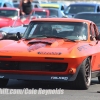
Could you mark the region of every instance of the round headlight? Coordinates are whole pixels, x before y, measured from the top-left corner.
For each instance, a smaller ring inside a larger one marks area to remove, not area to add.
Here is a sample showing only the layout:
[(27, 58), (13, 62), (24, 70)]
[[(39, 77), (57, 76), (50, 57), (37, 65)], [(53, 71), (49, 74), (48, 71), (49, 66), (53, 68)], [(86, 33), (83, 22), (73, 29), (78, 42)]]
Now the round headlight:
[(4, 38), (6, 35), (6, 33), (1, 31), (0, 32), (0, 40), (4, 39)]

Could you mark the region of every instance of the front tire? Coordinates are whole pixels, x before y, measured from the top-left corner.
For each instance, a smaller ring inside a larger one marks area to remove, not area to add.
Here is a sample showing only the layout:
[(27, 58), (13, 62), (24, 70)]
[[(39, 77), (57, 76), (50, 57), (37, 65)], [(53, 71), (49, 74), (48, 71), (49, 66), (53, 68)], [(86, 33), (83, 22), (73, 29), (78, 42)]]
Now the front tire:
[(88, 89), (91, 83), (91, 65), (90, 58), (86, 58), (88, 59), (85, 59), (83, 63), (82, 63), (78, 74), (76, 79), (73, 83), (74, 88), (77, 89), (81, 89), (85, 90)]

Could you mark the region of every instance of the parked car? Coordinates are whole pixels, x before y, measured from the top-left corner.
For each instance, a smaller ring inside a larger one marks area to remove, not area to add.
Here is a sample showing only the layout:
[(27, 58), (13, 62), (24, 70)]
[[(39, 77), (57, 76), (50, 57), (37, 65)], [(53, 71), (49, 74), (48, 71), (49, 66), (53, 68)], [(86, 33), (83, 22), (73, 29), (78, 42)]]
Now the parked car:
[(92, 3), (82, 2), (75, 2), (77, 3), (73, 3), (68, 6), (65, 10), (64, 12), (66, 14), (64, 15), (71, 16), (73, 17), (75, 14), (82, 12), (100, 12), (100, 4), (96, 3)]
[(93, 22), (88, 20), (69, 18), (42, 18), (40, 19), (34, 19), (34, 21), (31, 21), (22, 37), (21, 38), (20, 33), (16, 36), (20, 37), (18, 41), (12, 40), (1, 40), (0, 43), (0, 87), (6, 86), (10, 78), (11, 79), (32, 80), (46, 81), (65, 82), (72, 82), (69, 84), (73, 86), (70, 87), (74, 87), (78, 89), (88, 89), (92, 80), (90, 79), (97, 76), (100, 83), (100, 68), (98, 67), (100, 63), (99, 59), (100, 57), (100, 35), (97, 28), (96, 24)]
[(20, 18), (22, 23), (24, 24), (22, 24), (17, 26), (16, 23), (17, 25), (17, 20), (13, 20), (15, 21), (13, 22), (12, 26), (8, 26), (0, 28), (0, 32), (1, 38), (2, 36), (4, 37), (0, 39), (10, 39), (17, 40), (16, 35), (16, 33), (20, 32), (23, 36), (24, 31), (25, 33), (26, 28), (32, 19), (33, 20), (37, 18), (48, 17), (50, 16), (49, 10), (42, 8), (34, 8), (31, 13), (30, 15), (26, 16), (20, 16), (23, 18)]
[[(29, 23), (32, 19), (31, 20), (31, 15), (20, 16), (20, 10), (17, 8), (6, 7), (2, 7), (1, 9), (0, 7), (0, 19), (1, 25), (0, 23), (0, 28), (5, 27), (9, 26), (8, 27), (13, 26), (14, 23), (16, 26), (20, 26), (24, 24), (29, 24)], [(16, 21), (16, 25), (15, 23)]]
[(21, 21), (25, 24), (29, 24), (30, 21), (35, 19), (38, 18), (43, 18), (51, 16), (50, 15), (50, 13), (48, 9), (40, 8), (33, 8), (33, 9), (29, 15), (27, 16), (22, 16)]
[(0, 28), (0, 40), (4, 40), (2, 39), (7, 40), (5, 39), (14, 40), (18, 40), (17, 33), (20, 33), (22, 37), (28, 25), (24, 25), (18, 26), (17, 27), (13, 25), (12, 27), (6, 27)]
[(74, 18), (84, 19), (93, 21), (97, 26), (99, 30), (100, 33), (100, 12), (96, 13), (97, 12), (81, 12), (83, 13), (79, 13), (74, 16)]
[(1, 8), (0, 9), (0, 28), (3, 27), (12, 26), (14, 23), (16, 19), (17, 21), (16, 22), (16, 26), (19, 26), (23, 24), (19, 17), (20, 17), (20, 10), (16, 8), (7, 7), (3, 7)]
[(67, 18), (68, 16), (65, 15), (61, 10), (54, 8), (45, 8), (48, 9), (51, 17), (56, 17), (63, 18), (63, 17)]
[(30, 16), (34, 18), (38, 16), (40, 16), (42, 18), (49, 17), (50, 15), (50, 14), (49, 10), (42, 8), (33, 8), (32, 13), (31, 11)]
[(55, 8), (61, 10), (63, 12), (65, 8), (65, 5), (61, 3), (42, 3), (41, 2), (40, 7), (45, 8)]

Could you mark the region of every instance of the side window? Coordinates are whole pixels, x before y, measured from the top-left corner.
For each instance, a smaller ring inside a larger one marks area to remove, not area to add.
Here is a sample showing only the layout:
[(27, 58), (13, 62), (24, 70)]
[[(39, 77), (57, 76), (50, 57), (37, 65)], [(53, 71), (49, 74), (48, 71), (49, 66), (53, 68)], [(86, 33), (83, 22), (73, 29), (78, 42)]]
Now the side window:
[(95, 26), (92, 24), (90, 26), (90, 40), (93, 41), (95, 40), (96, 34)]
[(99, 32), (97, 27), (94, 23), (94, 26), (95, 36), (96, 40), (99, 34)]

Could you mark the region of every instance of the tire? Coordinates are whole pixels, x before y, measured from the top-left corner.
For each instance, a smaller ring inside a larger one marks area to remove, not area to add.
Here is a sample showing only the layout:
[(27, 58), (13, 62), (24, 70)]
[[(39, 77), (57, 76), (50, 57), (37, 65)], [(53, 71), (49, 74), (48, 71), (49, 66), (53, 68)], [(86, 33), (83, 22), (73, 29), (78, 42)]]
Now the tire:
[(1, 79), (0, 77), (0, 87), (5, 87), (8, 83), (9, 79)]
[(86, 58), (88, 59), (85, 59), (83, 63), (81, 65), (79, 72), (75, 81), (71, 83), (73, 84), (72, 87), (76, 89), (77, 89), (81, 90), (79, 89), (84, 90), (88, 89), (91, 83), (91, 67), (90, 58)]
[(98, 80), (100, 84), (100, 76), (98, 76)]

